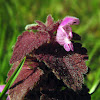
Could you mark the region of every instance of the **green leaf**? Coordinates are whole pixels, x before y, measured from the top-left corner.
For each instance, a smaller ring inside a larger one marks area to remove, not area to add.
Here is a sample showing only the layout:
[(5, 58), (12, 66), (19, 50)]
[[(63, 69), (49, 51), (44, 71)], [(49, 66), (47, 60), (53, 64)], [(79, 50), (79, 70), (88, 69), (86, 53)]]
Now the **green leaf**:
[(100, 80), (97, 80), (92, 87), (89, 92), (89, 94), (93, 94), (96, 90), (98, 85), (100, 84)]
[(0, 95), (0, 100), (1, 100), (1, 99), (5, 94), (7, 91), (11, 86), (17, 77), (20, 72), (25, 61), (26, 57), (24, 57), (24, 58), (16, 69), (6, 84), (5, 88), (3, 90)]

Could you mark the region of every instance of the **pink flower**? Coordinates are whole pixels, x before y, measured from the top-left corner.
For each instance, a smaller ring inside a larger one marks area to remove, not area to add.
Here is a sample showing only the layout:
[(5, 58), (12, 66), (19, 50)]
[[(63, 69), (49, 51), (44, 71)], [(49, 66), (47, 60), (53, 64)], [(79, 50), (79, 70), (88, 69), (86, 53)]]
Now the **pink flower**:
[[(0, 92), (2, 92), (5, 86), (6, 85), (0, 85)], [(10, 100), (10, 99), (9, 95), (6, 100)], [(5, 94), (8, 94), (8, 90), (7, 93)]]
[(69, 41), (73, 38), (72, 29), (70, 26), (71, 25), (78, 25), (80, 21), (79, 20), (78, 18), (69, 16), (67, 17), (65, 17), (59, 26), (57, 30), (56, 41), (61, 45), (65, 47), (63, 48), (67, 51), (71, 51), (69, 50), (74, 51), (73, 45), (71, 41)]

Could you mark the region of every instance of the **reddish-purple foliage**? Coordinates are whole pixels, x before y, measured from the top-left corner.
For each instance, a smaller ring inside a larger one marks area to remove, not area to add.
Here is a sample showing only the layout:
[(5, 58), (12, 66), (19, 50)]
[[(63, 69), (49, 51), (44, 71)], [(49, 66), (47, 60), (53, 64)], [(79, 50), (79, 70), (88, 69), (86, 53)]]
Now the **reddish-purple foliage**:
[[(28, 92), (34, 88), (37, 83), (40, 79), (40, 76), (43, 75), (43, 71), (39, 68), (38, 67), (38, 63), (37, 63), (35, 58), (27, 58), (18, 76), (13, 84), (9, 90), (9, 92), (10, 100), (23, 100), (23, 99)], [(17, 63), (16, 61), (11, 69), (8, 74), (8, 79), (6, 80), (8, 80), (15, 70), (19, 64), (20, 63), (18, 60)]]
[(17, 43), (15, 45), (12, 57), (10, 61), (10, 63), (13, 63), (17, 61), (22, 59), (33, 50), (36, 49), (43, 44), (49, 41), (50, 39), (49, 33), (48, 35), (47, 32), (41, 32), (41, 31), (34, 33), (31, 31), (32, 32), (25, 31), (22, 35), (18, 37)]
[(51, 39), (53, 36), (53, 32), (57, 31), (59, 24), (60, 26), (61, 21), (54, 22), (52, 16), (50, 15), (48, 15), (46, 21), (45, 25), (43, 22), (36, 20), (38, 21), (34, 21), (39, 25), (34, 25), (27, 28), (27, 30), (34, 30), (45, 31), (49, 33), (50, 35), (51, 37), (52, 35)]
[[(28, 26), (27, 29), (31, 31), (26, 31), (21, 35), (19, 36), (16, 44), (15, 45), (12, 57), (10, 61), (10, 63), (14, 63), (13, 67), (11, 69), (8, 74), (8, 80), (12, 74), (19, 64), (22, 58), (23, 59), (26, 55), (26, 60), (24, 66), (23, 66), (21, 71), (18, 76), (11, 88), (9, 90), (9, 94), (11, 98), (11, 100), (23, 100), (26, 95), (28, 95), (29, 91), (32, 90), (34, 91), (34, 95), (36, 94), (36, 98), (38, 98), (42, 100), (47, 96), (43, 94), (41, 94), (42, 89), (44, 91), (50, 91), (54, 92), (58, 90), (59, 84), (60, 86), (61, 84), (60, 88), (64, 86), (67, 88), (66, 86), (70, 87), (73, 91), (82, 90), (83, 81), (84, 79), (83, 75), (87, 73), (87, 67), (85, 64), (85, 59), (86, 61), (88, 57), (86, 53), (87, 53), (86, 49), (82, 47), (82, 45), (78, 43), (75, 43), (72, 41), (74, 47), (74, 51), (70, 51), (68, 52), (60, 45), (56, 41), (56, 37), (54, 32), (56, 32), (61, 21), (54, 22), (50, 14), (47, 18), (45, 25), (44, 23), (40, 21), (36, 21), (37, 24), (32, 26)], [(75, 33), (73, 32), (72, 31), (73, 36), (72, 40), (81, 40), (81, 37)], [(48, 74), (51, 73), (53, 74), (52, 78), (49, 79)], [(63, 94), (61, 90), (59, 89), (60, 92), (59, 91), (58, 93), (60, 97)], [(37, 87), (38, 88), (38, 92), (37, 94), (35, 90)], [(48, 80), (51, 81), (49, 85), (48, 83)], [(38, 95), (38, 94), (42, 97), (37, 97)], [(59, 81), (63, 82), (60, 84)], [(35, 30), (37, 32), (32, 32)], [(65, 94), (66, 92), (68, 90), (65, 90)], [(59, 82), (56, 84), (54, 83)], [(48, 68), (49, 70), (49, 71), (47, 70)], [(39, 77), (42, 76), (42, 78)], [(48, 95), (47, 98), (49, 98)], [(44, 80), (46, 79), (47, 81)], [(60, 93), (61, 93), (61, 95), (59, 94)], [(33, 99), (36, 100), (38, 99)], [(53, 99), (56, 100), (58, 99)]]
[[(74, 91), (79, 90), (82, 88), (83, 80), (83, 74), (86, 74), (87, 70), (87, 66), (85, 64), (85, 60), (87, 60), (87, 57), (86, 52), (84, 48), (79, 47), (78, 52), (76, 48), (74, 52), (67, 52), (63, 49), (56, 43), (55, 44), (51, 44), (45, 45), (41, 47), (37, 50), (34, 52), (34, 56), (40, 61), (44, 61), (45, 64), (50, 68), (51, 68), (54, 73), (57, 77), (58, 79), (62, 79), (65, 84), (74, 90)], [(75, 44), (74, 46), (76, 46)]]
[(14, 48), (13, 54), (10, 60), (10, 63), (13, 63), (22, 59), (28, 54), (31, 52), (32, 52), (32, 50), (36, 49), (45, 43), (47, 43), (55, 40), (52, 39), (54, 39), (53, 32), (57, 30), (58, 24), (59, 26), (60, 21), (59, 21), (55, 23), (53, 22), (53, 18), (49, 15), (47, 18), (46, 25), (40, 21), (35, 21), (39, 24), (37, 26), (33, 26), (28, 29), (32, 30), (30, 29), (36, 29), (38, 32), (35, 33), (31, 31), (31, 32), (26, 31), (24, 32), (23, 33), (23, 34), (19, 36)]

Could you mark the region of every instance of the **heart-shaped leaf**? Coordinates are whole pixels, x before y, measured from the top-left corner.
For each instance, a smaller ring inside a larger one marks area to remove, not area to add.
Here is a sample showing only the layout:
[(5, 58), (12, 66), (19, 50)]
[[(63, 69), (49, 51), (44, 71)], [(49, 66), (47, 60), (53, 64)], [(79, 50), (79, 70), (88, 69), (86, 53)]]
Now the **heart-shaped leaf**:
[(48, 33), (46, 32), (42, 32), (40, 31), (36, 33), (34, 33), (31, 31), (32, 32), (25, 31), (22, 35), (18, 37), (17, 43), (15, 45), (14, 49), (13, 54), (10, 60), (10, 63), (13, 63), (20, 60), (24, 58), (24, 56), (25, 56), (31, 52), (32, 52), (32, 50), (36, 49), (43, 44), (48, 42), (49, 40), (50, 42), (50, 37)]

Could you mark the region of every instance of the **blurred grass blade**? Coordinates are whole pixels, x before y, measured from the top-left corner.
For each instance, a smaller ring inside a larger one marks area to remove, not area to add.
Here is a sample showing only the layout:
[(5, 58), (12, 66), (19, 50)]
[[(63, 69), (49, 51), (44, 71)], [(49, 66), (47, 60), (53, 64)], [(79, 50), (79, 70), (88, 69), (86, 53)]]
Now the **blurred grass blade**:
[(21, 61), (21, 62), (12, 75), (6, 84), (5, 88), (3, 90), (0, 95), (0, 100), (1, 100), (1, 99), (5, 94), (7, 91), (11, 86), (17, 77), (20, 72), (25, 61), (26, 57)]
[[(5, 48), (3, 48), (5, 40), (6, 32), (6, 30), (7, 26), (3, 26), (2, 28), (1, 26), (2, 30), (0, 30), (0, 59), (2, 57), (4, 50), (3, 49)], [(1, 21), (1, 20), (0, 19), (0, 21)], [(0, 22), (0, 24), (1, 24), (1, 23)]]
[(100, 80), (98, 80), (98, 82), (97, 80), (91, 89), (90, 88), (89, 94), (93, 94), (97, 88), (100, 82)]
[(87, 63), (86, 61), (86, 63), (88, 67), (90, 63), (97, 50), (99, 49), (100, 45), (100, 41), (96, 41), (96, 43), (91, 51), (90, 55), (89, 53), (89, 59)]

